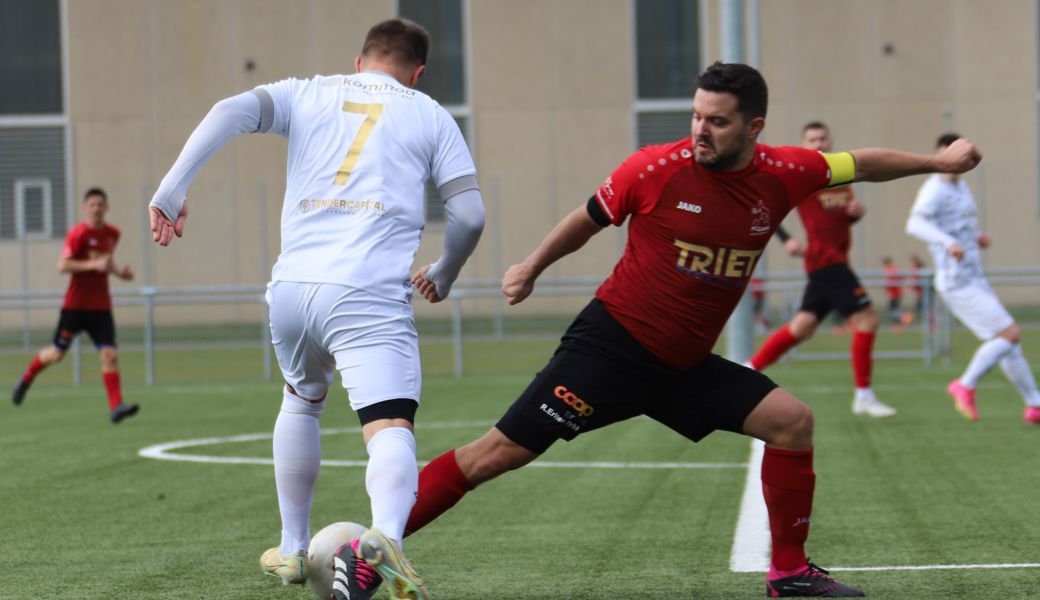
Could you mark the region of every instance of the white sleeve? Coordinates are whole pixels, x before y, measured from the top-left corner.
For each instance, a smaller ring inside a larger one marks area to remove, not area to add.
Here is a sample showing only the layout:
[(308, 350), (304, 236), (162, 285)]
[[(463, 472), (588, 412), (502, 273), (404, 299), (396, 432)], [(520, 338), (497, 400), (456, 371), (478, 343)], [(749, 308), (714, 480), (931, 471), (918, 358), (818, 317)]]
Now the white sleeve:
[(188, 139), (175, 163), (164, 177), (149, 206), (157, 208), (171, 221), (176, 221), (181, 210), (188, 190), (193, 180), (206, 162), (214, 156), (229, 140), (238, 135), (258, 131), (261, 123), (261, 103), (254, 93), (247, 92), (222, 100), (215, 104)]
[(949, 248), (952, 244), (956, 243), (956, 239), (944, 232), (922, 213), (912, 212), (906, 224), (906, 232), (911, 235), (920, 239), (926, 242), (942, 244), (943, 248)]
[(449, 182), (465, 175), (476, 175), (476, 170), (469, 149), (456, 122), (444, 108), (437, 105), (436, 109), (437, 119), (437, 143), (431, 164), (431, 177), (435, 185), (439, 188)]
[(436, 285), (437, 293), (441, 299), (448, 297), (451, 287), (458, 276), (463, 266), (476, 247), (485, 224), (485, 212), (481, 195), (474, 176), (465, 176), (449, 182), (440, 188), (441, 196), (444, 200), (447, 214), (447, 224), (442, 254), (426, 273), (426, 277)]

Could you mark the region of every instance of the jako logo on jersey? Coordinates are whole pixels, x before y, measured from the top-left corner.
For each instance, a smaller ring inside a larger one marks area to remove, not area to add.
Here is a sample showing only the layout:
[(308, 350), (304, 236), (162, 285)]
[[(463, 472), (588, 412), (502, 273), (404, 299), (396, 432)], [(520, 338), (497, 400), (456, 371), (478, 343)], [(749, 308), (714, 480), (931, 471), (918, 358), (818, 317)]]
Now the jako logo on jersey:
[(562, 400), (577, 412), (579, 416), (586, 417), (590, 416), (594, 411), (593, 407), (568, 390), (563, 386), (557, 386), (554, 391), (554, 395)]
[(752, 221), (751, 228), (751, 235), (766, 235), (771, 233), (771, 228), (770, 211), (764, 204), (763, 200), (760, 199), (755, 207), (751, 209), (751, 213), (756, 218)]
[(700, 273), (719, 276), (737, 278), (749, 278), (753, 271), (761, 250), (750, 250), (722, 247), (716, 248), (674, 240), (673, 244), (680, 249), (677, 261), (677, 267), (681, 270), (696, 274)]
[(702, 212), (703, 208), (699, 205), (682, 201), (679, 201), (676, 208), (693, 213), (698, 214)]

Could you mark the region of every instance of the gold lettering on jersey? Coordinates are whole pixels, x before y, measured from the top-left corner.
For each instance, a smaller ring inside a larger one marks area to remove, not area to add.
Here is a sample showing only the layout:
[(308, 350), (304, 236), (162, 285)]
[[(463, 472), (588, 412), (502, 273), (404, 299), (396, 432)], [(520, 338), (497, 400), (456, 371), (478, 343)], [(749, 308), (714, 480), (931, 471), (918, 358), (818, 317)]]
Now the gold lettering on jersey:
[(349, 102), (344, 102), (342, 110), (346, 112), (364, 115), (365, 119), (359, 128), (343, 162), (338, 170), (334, 180), (334, 185), (346, 185), (350, 175), (359, 158), (371, 132), (382, 113), (383, 105), (375, 103), (366, 104)]
[(722, 247), (716, 248), (674, 240), (673, 244), (679, 248), (677, 263), (678, 268), (689, 272), (736, 278), (745, 278), (751, 276), (761, 250), (750, 250)]
[(380, 214), (384, 213), (386, 209), (383, 203), (375, 200), (324, 199), (302, 199), (299, 205), (300, 212), (304, 214), (315, 211), (326, 210), (354, 213), (359, 212), (376, 212)]
[(844, 191), (825, 191), (818, 194), (818, 199), (822, 207), (827, 210), (831, 210), (844, 208), (848, 203), (848, 193)]

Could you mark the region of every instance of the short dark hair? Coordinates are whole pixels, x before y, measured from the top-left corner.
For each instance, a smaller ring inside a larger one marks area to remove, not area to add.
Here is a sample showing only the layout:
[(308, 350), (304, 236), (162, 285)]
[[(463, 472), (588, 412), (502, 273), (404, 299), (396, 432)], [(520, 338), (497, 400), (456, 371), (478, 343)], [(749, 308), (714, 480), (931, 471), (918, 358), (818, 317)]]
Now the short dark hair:
[(707, 68), (696, 80), (696, 88), (708, 91), (729, 93), (734, 95), (737, 99), (737, 110), (749, 120), (754, 118), (766, 116), (768, 101), (768, 91), (766, 83), (761, 74), (754, 68), (745, 64), (737, 63), (723, 63), (717, 61)]
[(812, 121), (805, 124), (802, 129), (803, 134), (808, 131), (814, 129), (821, 129), (829, 132), (829, 128), (826, 124), (821, 121)]
[(398, 63), (408, 66), (417, 66), (426, 64), (430, 41), (428, 32), (421, 26), (409, 20), (401, 18), (387, 20), (377, 24), (370, 29), (366, 37), (361, 54), (363, 57), (375, 54), (384, 57), (390, 57)]
[(102, 188), (98, 187), (90, 187), (85, 193), (83, 197), (83, 201), (85, 201), (89, 198), (93, 196), (100, 196), (106, 203), (108, 199), (106, 192)]
[(937, 140), (936, 143), (936, 147), (949, 146), (962, 137), (961, 135), (953, 132), (943, 133)]

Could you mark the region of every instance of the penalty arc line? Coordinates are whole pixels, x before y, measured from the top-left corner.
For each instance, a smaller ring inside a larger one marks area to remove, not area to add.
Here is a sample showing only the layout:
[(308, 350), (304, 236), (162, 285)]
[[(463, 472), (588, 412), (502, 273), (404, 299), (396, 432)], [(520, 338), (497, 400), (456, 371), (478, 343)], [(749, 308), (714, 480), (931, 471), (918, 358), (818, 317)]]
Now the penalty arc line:
[[(246, 464), (273, 465), (273, 458), (221, 456), (176, 453), (172, 451), (181, 449), (229, 443), (257, 441), (271, 439), (272, 433), (257, 433), (230, 436), (182, 440), (153, 445), (140, 449), (137, 454), (142, 457), (160, 460), (217, 464)], [(697, 463), (675, 462), (547, 461), (536, 461), (526, 466), (545, 468), (645, 469), (740, 469), (748, 467), (747, 463)], [(490, 425), (492, 422), (476, 421), (455, 421), (423, 424), (422, 429), (447, 429)], [(320, 465), (331, 467), (367, 467), (367, 460), (337, 460), (323, 459)], [(358, 427), (321, 430), (321, 435), (327, 435), (345, 433), (358, 433), (362, 430)], [(419, 461), (420, 466), (426, 465), (426, 461)]]

